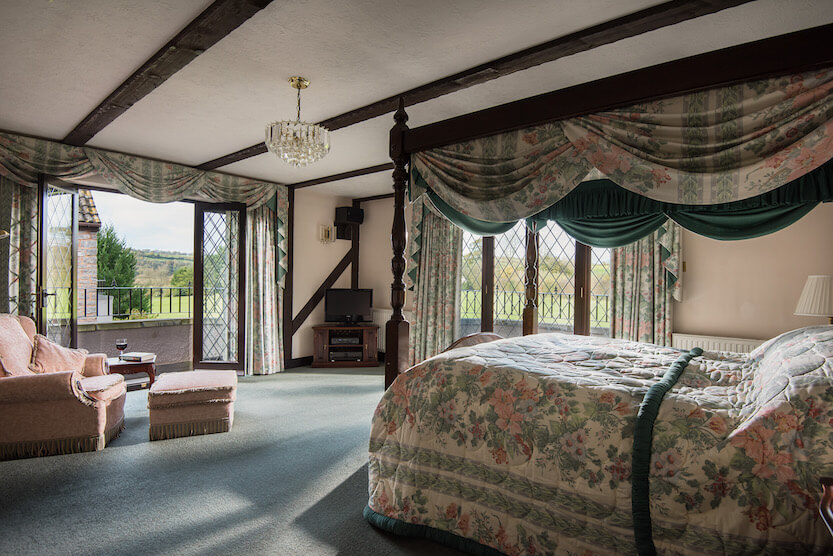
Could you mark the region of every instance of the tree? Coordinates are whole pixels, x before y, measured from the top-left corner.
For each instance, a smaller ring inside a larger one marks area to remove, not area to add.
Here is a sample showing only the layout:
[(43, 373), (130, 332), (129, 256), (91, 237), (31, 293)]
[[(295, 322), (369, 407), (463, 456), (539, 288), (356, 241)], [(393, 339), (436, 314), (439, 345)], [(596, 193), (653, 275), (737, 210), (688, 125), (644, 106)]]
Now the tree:
[(182, 266), (175, 270), (171, 278), (171, 286), (176, 287), (190, 287), (193, 282), (193, 265), (185, 265), (187, 266)]
[(97, 238), (97, 253), (98, 279), (104, 281), (106, 286), (133, 287), (136, 274), (136, 258), (133, 252), (119, 236), (112, 225), (106, 224), (99, 231)]
[[(99, 231), (97, 238), (97, 267), (98, 279), (104, 281), (105, 287), (132, 288), (136, 277), (136, 257), (134, 253), (119, 236), (112, 225), (104, 225)], [(113, 297), (115, 315), (122, 316), (129, 316), (134, 309), (141, 313), (148, 313), (151, 309), (150, 293), (142, 290), (101, 290), (105, 294)]]

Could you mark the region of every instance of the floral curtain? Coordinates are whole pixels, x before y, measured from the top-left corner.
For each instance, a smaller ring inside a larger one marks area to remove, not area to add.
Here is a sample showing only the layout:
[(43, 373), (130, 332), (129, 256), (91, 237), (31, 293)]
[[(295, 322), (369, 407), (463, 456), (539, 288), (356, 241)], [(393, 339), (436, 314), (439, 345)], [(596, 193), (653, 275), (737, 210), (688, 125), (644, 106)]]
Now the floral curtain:
[(672, 319), (672, 300), (681, 301), (680, 261), (681, 257), (681, 228), (674, 222), (669, 220), (654, 233), (636, 242), (612, 250), (611, 301), (611, 337), (667, 345), (671, 345)]
[[(452, 208), (469, 217), (492, 222), (508, 222), (531, 216), (561, 199), (595, 168), (623, 188), (660, 202), (706, 205), (742, 200), (771, 191), (811, 171), (833, 158), (833, 68), (712, 89), (574, 118), (416, 153), (412, 157), (412, 171), (423, 177), (426, 185)], [(412, 199), (422, 194), (420, 180), (412, 180)]]
[(458, 329), (458, 305), (460, 277), (460, 262), (462, 247), (462, 230), (444, 218), (432, 211), (422, 198), (413, 203), (409, 235), (409, 254), (414, 267), (408, 274), (409, 287), (413, 288), (413, 315), (410, 330), (410, 350), (409, 355), (411, 364), (424, 360), (440, 352), (453, 342)]
[(278, 219), (276, 213), (267, 205), (247, 211), (247, 247), (246, 334), (246, 373), (259, 375), (276, 373), (282, 371), (283, 355), (282, 313), (281, 304), (283, 289), (278, 280), (276, 263)]
[(38, 195), (34, 188), (23, 186), (0, 175), (0, 187), (3, 193), (4, 222), (7, 221), (9, 234), (8, 243), (7, 259), (8, 263), (8, 305), (0, 306), (0, 312), (33, 317), (35, 312), (36, 272), (37, 266), (38, 214)]

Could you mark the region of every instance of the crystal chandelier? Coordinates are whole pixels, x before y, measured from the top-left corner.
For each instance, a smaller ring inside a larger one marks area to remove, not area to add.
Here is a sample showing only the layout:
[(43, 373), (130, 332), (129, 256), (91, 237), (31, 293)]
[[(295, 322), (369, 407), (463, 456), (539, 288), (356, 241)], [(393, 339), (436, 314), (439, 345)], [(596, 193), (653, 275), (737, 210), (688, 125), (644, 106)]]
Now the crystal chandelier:
[(297, 117), (295, 121), (277, 121), (267, 124), (265, 131), (265, 142), (267, 149), (291, 165), (297, 167), (305, 166), (322, 158), (330, 151), (330, 131), (320, 125), (302, 122), (300, 118), (300, 98), (301, 90), (309, 87), (309, 81), (300, 76), (294, 76), (289, 79), (291, 86), (297, 90)]

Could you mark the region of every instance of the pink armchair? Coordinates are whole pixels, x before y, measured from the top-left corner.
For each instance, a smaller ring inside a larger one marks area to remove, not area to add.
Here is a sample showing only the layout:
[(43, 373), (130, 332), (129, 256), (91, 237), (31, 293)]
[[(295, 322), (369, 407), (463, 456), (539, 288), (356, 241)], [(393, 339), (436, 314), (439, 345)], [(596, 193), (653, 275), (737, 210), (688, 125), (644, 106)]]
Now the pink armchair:
[(107, 373), (105, 366), (106, 355), (101, 354), (86, 354), (81, 371), (63, 371), (44, 373), (33, 373), (29, 368), (36, 329), (33, 321), (26, 317), (0, 314), (0, 423), (0, 460), (99, 450), (120, 433), (124, 425), (124, 406), (126, 391), (123, 376)]

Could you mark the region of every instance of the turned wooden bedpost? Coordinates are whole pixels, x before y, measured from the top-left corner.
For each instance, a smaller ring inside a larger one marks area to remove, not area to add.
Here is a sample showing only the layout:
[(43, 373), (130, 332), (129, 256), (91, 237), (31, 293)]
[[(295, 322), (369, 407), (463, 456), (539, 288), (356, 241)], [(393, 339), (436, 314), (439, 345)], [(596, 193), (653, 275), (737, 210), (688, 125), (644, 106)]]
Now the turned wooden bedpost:
[(525, 285), (526, 304), (523, 310), (522, 316), (523, 328), (523, 335), (538, 334), (538, 272), (539, 268), (538, 257), (538, 235), (537, 224), (534, 232), (525, 226), (526, 238)]
[(389, 387), (396, 377), (408, 367), (409, 337), (409, 324), (402, 313), (405, 302), (405, 284), (403, 280), (406, 262), (404, 256), (406, 244), (405, 207), (405, 191), (408, 178), (407, 165), (410, 157), (404, 151), (404, 133), (408, 129), (406, 124), (408, 117), (404, 109), (404, 100), (400, 98), (398, 108), (394, 115), (395, 124), (390, 133), (390, 155), (394, 163), (393, 177), (394, 199), (394, 213), (391, 236), (393, 255), (391, 262), (393, 281), (391, 285), (391, 299), (392, 315), (390, 320), (386, 323), (385, 388)]

